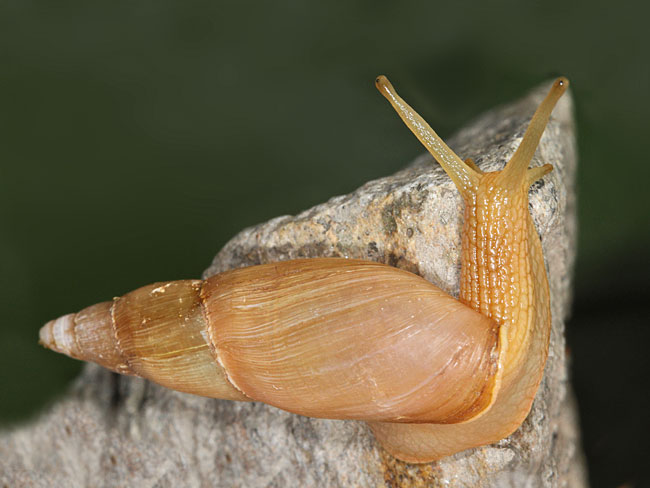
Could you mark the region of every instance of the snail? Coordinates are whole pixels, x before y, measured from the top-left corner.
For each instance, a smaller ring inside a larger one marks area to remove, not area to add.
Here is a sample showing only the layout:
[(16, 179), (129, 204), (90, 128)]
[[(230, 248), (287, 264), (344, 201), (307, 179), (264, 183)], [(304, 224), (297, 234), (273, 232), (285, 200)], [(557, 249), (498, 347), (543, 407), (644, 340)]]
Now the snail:
[(550, 299), (542, 248), (528, 208), (528, 187), (553, 169), (551, 165), (528, 168), (556, 102), (568, 87), (568, 79), (558, 78), (534, 114), (521, 143), (503, 171), (483, 172), (471, 159), (461, 160), (397, 93), (385, 76), (377, 77), (376, 86), (453, 181), (465, 203), (462, 239), (460, 297), (455, 299), (418, 275), (376, 262), (337, 258), (298, 259), (230, 270), (203, 280), (185, 280), (156, 283), (48, 322), (40, 329), (40, 341), (43, 346), (78, 359), (95, 362), (118, 373), (141, 376), (173, 390), (210, 397), (242, 401), (259, 401), (301, 415), (320, 418), (366, 420), (379, 443), (396, 458), (413, 463), (430, 462), (469, 448), (494, 443), (515, 431), (527, 416), (543, 375), (550, 337)]

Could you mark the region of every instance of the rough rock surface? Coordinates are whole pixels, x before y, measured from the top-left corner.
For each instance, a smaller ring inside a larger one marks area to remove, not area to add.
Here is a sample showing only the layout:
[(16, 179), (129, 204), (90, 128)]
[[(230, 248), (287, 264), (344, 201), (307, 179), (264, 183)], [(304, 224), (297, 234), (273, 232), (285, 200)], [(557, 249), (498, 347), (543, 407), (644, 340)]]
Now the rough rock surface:
[[(552, 163), (556, 170), (530, 189), (530, 208), (542, 240), (550, 281), (553, 324), (549, 357), (543, 381), (529, 416), (517, 432), (496, 444), (466, 451), (432, 464), (411, 465), (397, 461), (379, 447), (364, 423), (313, 419), (293, 415), (259, 403), (238, 403), (202, 398), (170, 391), (141, 379), (119, 376), (89, 364), (67, 395), (33, 423), (0, 435), (0, 486), (141, 486), (220, 486), (265, 487), (320, 486), (577, 487), (586, 486), (574, 408), (568, 380), (563, 326), (570, 302), (572, 266), (575, 246), (574, 187), (576, 157), (570, 93), (559, 102), (532, 165)], [(458, 295), (461, 201), (448, 176), (425, 155), (396, 175), (367, 183), (352, 194), (336, 197), (297, 216), (283, 216), (239, 233), (217, 255), (205, 276), (231, 268), (300, 257), (339, 256), (380, 261), (418, 273), (453, 295)], [(493, 110), (471, 123), (449, 142), (462, 158), (471, 157), (484, 170), (500, 169), (514, 152), (534, 110), (546, 91), (546, 85), (514, 104)]]

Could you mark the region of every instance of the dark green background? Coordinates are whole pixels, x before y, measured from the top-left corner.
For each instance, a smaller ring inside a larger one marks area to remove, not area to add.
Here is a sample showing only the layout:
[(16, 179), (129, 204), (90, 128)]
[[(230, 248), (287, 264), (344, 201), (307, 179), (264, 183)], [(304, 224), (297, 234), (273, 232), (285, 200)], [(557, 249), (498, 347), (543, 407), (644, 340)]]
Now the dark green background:
[(570, 78), (576, 103), (579, 138), (580, 240), (574, 315), (569, 337), (593, 486), (643, 482), (640, 461), (650, 455), (644, 435), (650, 430), (643, 395), (648, 387), (648, 248), (650, 244), (648, 136), (649, 81), (647, 13), (640, 2), (321, 2), (210, 2), (78, 1), (52, 2), (24, 0), (0, 3), (0, 272), (2, 288), (0, 335), (0, 423), (28, 420), (57, 396), (78, 372), (81, 364), (38, 347), (36, 333), (44, 321), (154, 281), (199, 276), (219, 248), (240, 229), (282, 214), (294, 213), (400, 168), (423, 150), (372, 86), (376, 75), (383, 72), (444, 137), (482, 111), (520, 96), (530, 88), (560, 73)]

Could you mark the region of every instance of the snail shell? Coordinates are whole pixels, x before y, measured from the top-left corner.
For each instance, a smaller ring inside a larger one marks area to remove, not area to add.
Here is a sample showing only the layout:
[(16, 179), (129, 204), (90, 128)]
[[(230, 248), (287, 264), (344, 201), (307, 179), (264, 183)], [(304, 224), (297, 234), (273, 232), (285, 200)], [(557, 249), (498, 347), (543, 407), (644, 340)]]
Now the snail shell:
[(408, 422), (449, 422), (467, 418), (490, 401), (490, 390), (483, 387), (496, 370), (497, 327), (494, 322), (457, 301), (417, 275), (377, 263), (342, 259), (304, 259), (244, 268), (223, 273), (205, 280), (172, 281), (145, 286), (107, 303), (96, 305), (53, 321), (43, 328), (41, 341), (73, 357), (96, 362), (117, 372), (142, 376), (172, 389), (210, 397), (261, 401), (291, 412), (313, 417)]

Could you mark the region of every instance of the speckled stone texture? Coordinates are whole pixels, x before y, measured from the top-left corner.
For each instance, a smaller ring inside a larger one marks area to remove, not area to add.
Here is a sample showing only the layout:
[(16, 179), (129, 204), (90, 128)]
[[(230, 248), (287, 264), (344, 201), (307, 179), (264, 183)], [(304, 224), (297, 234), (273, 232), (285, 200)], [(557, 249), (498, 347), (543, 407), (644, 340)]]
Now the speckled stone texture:
[[(239, 403), (207, 399), (174, 392), (137, 378), (119, 376), (89, 364), (67, 395), (33, 423), (0, 435), (0, 486), (76, 487), (101, 486), (309, 487), (313, 486), (586, 487), (574, 406), (568, 381), (564, 329), (571, 297), (571, 277), (575, 246), (574, 183), (576, 156), (570, 93), (559, 102), (532, 165), (553, 164), (556, 170), (531, 187), (530, 206), (543, 245), (550, 281), (553, 324), (549, 357), (543, 381), (530, 414), (518, 432), (494, 445), (469, 450), (431, 464), (411, 465), (395, 460), (377, 445), (365, 423), (312, 419), (293, 415), (259, 403)], [(301, 257), (333, 256), (366, 259), (387, 263), (419, 274), (454, 295), (458, 295), (461, 199), (443, 170), (426, 155), (395, 175), (368, 183), (350, 195), (336, 197), (297, 216), (284, 216), (241, 232), (219, 252), (204, 277), (232, 268)], [(535, 108), (547, 90), (547, 84), (516, 103), (491, 111), (469, 125), (448, 142), (462, 158), (471, 157), (485, 171), (500, 169), (516, 149)]]

